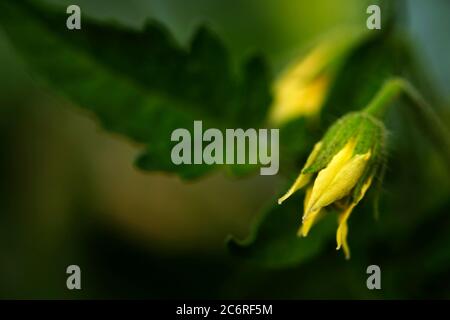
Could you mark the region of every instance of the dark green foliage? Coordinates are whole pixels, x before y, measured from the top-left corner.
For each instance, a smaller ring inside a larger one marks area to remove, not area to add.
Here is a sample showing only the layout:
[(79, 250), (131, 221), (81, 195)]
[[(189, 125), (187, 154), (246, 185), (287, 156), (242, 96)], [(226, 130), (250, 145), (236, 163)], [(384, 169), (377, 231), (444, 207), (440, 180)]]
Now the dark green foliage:
[[(59, 93), (94, 115), (105, 129), (129, 138), (142, 146), (142, 152), (136, 161), (137, 166), (145, 170), (171, 172), (186, 178), (199, 177), (219, 166), (183, 165), (178, 167), (171, 162), (170, 153), (175, 142), (170, 142), (170, 133), (177, 128), (191, 129), (194, 120), (203, 120), (205, 127), (230, 128), (264, 127), (270, 102), (271, 75), (262, 57), (252, 57), (238, 69), (218, 37), (205, 26), (199, 28), (186, 48), (179, 47), (165, 27), (154, 21), (146, 23), (142, 30), (133, 30), (115, 23), (98, 22), (83, 15), (82, 33), (65, 29), (66, 8), (45, 6), (40, 1), (0, 1), (0, 26), (31, 70)], [(400, 281), (402, 272), (418, 259), (427, 262), (423, 269), (432, 274), (443, 274), (448, 281), (449, 249), (448, 221), (443, 212), (448, 212), (448, 190), (438, 178), (443, 178), (423, 140), (420, 147), (414, 135), (410, 137), (404, 132), (396, 132), (397, 139), (408, 141), (400, 151), (398, 140), (387, 173), (389, 194), (381, 205), (382, 225), (373, 222), (365, 200), (358, 206), (349, 223), (349, 243), (356, 254), (351, 262), (344, 266), (334, 252), (336, 224), (336, 215), (332, 211), (314, 227), (307, 239), (295, 236), (301, 223), (302, 205), (301, 192), (279, 207), (274, 199), (269, 199), (267, 211), (259, 216), (251, 235), (244, 241), (229, 238), (228, 247), (234, 255), (265, 267), (278, 268), (301, 266), (308, 276), (297, 271), (275, 273), (245, 274), (246, 291), (242, 287), (238, 297), (254, 294), (273, 279), (280, 279), (279, 283), (271, 283), (280, 297), (286, 297), (283, 285), (290, 285), (290, 296), (305, 297), (319, 285), (327, 296), (352, 297), (370, 296), (364, 288), (351, 289), (344, 278), (335, 279), (335, 269), (342, 274), (360, 274), (361, 263), (374, 260), (395, 265), (388, 273), (397, 277), (389, 292), (407, 292)], [(312, 147), (322, 136), (328, 125), (348, 112), (363, 109), (388, 77), (403, 73), (401, 66), (412, 66), (401, 62), (406, 48), (393, 36), (392, 29), (386, 29), (362, 42), (343, 61), (321, 113), (322, 122), (297, 119), (280, 128), (280, 150), (281, 172), (293, 182)], [(328, 130), (324, 138), (324, 150), (314, 165), (304, 172), (318, 172), (361, 124), (351, 113), (344, 118), (352, 122), (349, 130), (339, 131), (342, 120)], [(161, 262), (149, 260), (144, 262), (159, 288), (165, 288), (167, 282), (157, 275), (166, 271), (165, 263), (173, 265), (168, 272), (177, 273), (182, 262), (175, 259)], [(95, 248), (113, 262), (127, 250), (109, 239)], [(190, 262), (182, 278), (195, 274), (198, 279), (210, 269), (220, 268), (210, 261)], [(195, 280), (187, 286), (200, 292), (184, 291), (182, 296), (206, 297), (213, 289), (205, 283), (200, 288)], [(236, 165), (227, 167), (228, 172), (242, 175), (254, 170), (254, 166)], [(425, 273), (411, 271), (408, 279), (417, 279), (419, 286), (430, 285)], [(172, 291), (166, 290), (162, 296), (172, 296), (178, 285), (176, 278), (169, 283)], [(115, 266), (116, 275), (125, 270), (132, 275), (131, 264)], [(239, 279), (240, 270), (236, 270), (237, 278), (229, 282), (232, 287), (244, 286)], [(217, 273), (207, 280), (217, 282), (230, 280)], [(103, 247), (111, 243), (120, 247), (105, 253)], [(366, 178), (379, 168), (371, 165), (364, 174)], [(328, 285), (328, 281), (337, 280), (337, 291)], [(133, 284), (140, 285), (140, 276), (133, 275)], [(158, 296), (145, 290), (137, 296)], [(391, 127), (398, 127), (405, 119), (397, 119)], [(143, 287), (151, 288), (155, 283), (144, 282)], [(355, 189), (354, 198), (362, 188), (360, 183)], [(358, 153), (367, 149), (367, 145), (361, 144)], [(417, 151), (419, 147), (424, 157), (419, 159)], [(2, 180), (4, 192), (10, 186)], [(106, 283), (115, 277), (104, 275)], [(102, 263), (102, 270), (109, 268), (108, 263)], [(339, 291), (347, 284), (348, 293)], [(221, 266), (228, 272), (228, 261)], [(290, 279), (304, 280), (301, 285)], [(415, 291), (408, 296), (421, 297)], [(434, 169), (436, 174), (432, 178), (428, 176)], [(428, 243), (426, 235), (434, 235)], [(434, 284), (445, 292), (443, 285)], [(140, 259), (132, 255), (128, 259)], [(427, 225), (419, 227), (426, 220)]]
[(205, 27), (199, 28), (187, 50), (179, 47), (164, 27), (154, 22), (148, 22), (141, 31), (131, 30), (117, 24), (105, 24), (83, 17), (82, 32), (72, 31), (65, 28), (66, 14), (64, 8), (45, 7), (32, 1), (16, 1), (0, 3), (0, 21), (10, 40), (20, 52), (27, 64), (53, 87), (80, 106), (93, 112), (107, 130), (119, 133), (146, 145), (145, 152), (136, 163), (145, 170), (159, 170), (177, 173), (183, 177), (188, 178), (201, 175), (213, 168), (204, 166), (197, 168), (173, 165), (170, 159), (170, 151), (175, 142), (170, 142), (170, 133), (177, 128), (191, 129), (194, 120), (202, 120), (206, 126), (223, 128), (230, 127), (256, 127), (261, 125), (270, 103), (269, 85), (270, 77), (264, 61), (258, 57), (250, 58), (238, 76), (233, 73), (228, 53), (218, 38)]
[(249, 260), (256, 264), (271, 268), (277, 268), (293, 266), (305, 262), (321, 252), (333, 237), (336, 227), (335, 217), (331, 214), (318, 224), (307, 238), (302, 238), (297, 236), (297, 231), (301, 225), (302, 207), (300, 197), (302, 194), (280, 206), (275, 206), (267, 210), (265, 213), (255, 225), (251, 234), (246, 240), (238, 240), (234, 238), (230, 238), (227, 243), (230, 250), (235, 255)]

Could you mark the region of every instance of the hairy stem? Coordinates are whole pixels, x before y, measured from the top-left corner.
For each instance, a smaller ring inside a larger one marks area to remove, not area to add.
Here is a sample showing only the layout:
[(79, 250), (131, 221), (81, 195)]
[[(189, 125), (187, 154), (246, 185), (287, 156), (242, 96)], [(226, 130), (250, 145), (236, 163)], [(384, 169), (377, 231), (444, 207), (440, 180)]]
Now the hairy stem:
[(365, 109), (366, 112), (378, 118), (383, 118), (392, 101), (401, 96), (406, 98), (410, 107), (416, 116), (419, 125), (444, 158), (447, 164), (450, 165), (450, 132), (437, 115), (433, 109), (414, 87), (406, 80), (399, 78), (394, 78), (387, 81)]

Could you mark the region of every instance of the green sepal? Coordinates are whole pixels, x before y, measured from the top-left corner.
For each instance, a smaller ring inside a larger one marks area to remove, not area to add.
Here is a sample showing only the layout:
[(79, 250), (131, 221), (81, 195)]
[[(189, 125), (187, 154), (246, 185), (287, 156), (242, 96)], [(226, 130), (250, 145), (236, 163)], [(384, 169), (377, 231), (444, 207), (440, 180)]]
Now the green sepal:
[(322, 140), (322, 147), (317, 156), (317, 159), (309, 167), (304, 169), (302, 173), (315, 173), (326, 167), (336, 153), (337, 153), (342, 149), (352, 136), (356, 134), (360, 124), (360, 113), (354, 112), (355, 113), (350, 113), (337, 120), (328, 130), (325, 134)]

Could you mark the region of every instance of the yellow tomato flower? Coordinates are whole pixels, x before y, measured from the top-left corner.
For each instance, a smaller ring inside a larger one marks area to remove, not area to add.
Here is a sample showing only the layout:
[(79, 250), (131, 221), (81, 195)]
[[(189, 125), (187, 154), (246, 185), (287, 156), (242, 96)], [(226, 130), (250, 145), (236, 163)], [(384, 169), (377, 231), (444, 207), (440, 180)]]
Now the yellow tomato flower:
[(384, 125), (378, 120), (367, 114), (361, 113), (352, 113), (337, 121), (328, 131), (322, 140), (315, 145), (302, 170), (294, 183), (287, 193), (278, 200), (279, 205), (298, 190), (307, 186), (304, 202), (302, 224), (297, 235), (307, 236), (311, 228), (325, 213), (325, 208), (333, 205), (340, 206), (342, 211), (338, 220), (339, 224), (336, 235), (337, 249), (343, 248), (346, 258), (351, 257), (347, 241), (348, 228), (347, 221), (352, 211), (364, 196), (371, 184), (373, 177), (378, 169), (384, 141), (385, 132)]
[(324, 103), (330, 88), (331, 83), (334, 78), (343, 59), (343, 58), (358, 41), (357, 40), (362, 39), (361, 33), (354, 30), (346, 30), (346, 32), (339, 32), (324, 39), (304, 56), (299, 59), (289, 66), (282, 72), (280, 77), (276, 80), (273, 89), (274, 99), (270, 112), (269, 120), (273, 125), (278, 126), (296, 118), (304, 116), (307, 117), (315, 115), (319, 112)]

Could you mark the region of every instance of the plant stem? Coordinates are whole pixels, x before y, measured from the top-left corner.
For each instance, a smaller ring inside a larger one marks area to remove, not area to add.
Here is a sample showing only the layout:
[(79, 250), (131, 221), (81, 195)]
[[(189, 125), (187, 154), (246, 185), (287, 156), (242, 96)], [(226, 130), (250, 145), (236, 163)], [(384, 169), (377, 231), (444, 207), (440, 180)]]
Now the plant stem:
[(378, 118), (382, 119), (391, 103), (395, 99), (402, 93), (403, 89), (403, 80), (398, 78), (394, 78), (387, 81), (370, 102), (368, 106), (366, 107), (365, 112), (366, 112)]
[(450, 163), (450, 133), (448, 129), (439, 118), (432, 108), (412, 85), (404, 79), (398, 78), (394, 78), (387, 81), (365, 109), (366, 112), (378, 118), (383, 118), (392, 101), (397, 98), (402, 94), (404, 95), (417, 118), (417, 122), (424, 132), (442, 155), (443, 155), (448, 166)]
[(403, 80), (403, 87), (407, 100), (411, 103), (408, 103), (413, 109), (417, 118), (417, 122), (424, 132), (435, 146), (445, 158), (447, 166), (450, 168), (450, 133), (448, 129), (425, 99), (419, 93), (409, 82)]

